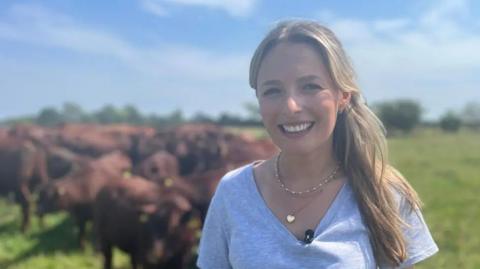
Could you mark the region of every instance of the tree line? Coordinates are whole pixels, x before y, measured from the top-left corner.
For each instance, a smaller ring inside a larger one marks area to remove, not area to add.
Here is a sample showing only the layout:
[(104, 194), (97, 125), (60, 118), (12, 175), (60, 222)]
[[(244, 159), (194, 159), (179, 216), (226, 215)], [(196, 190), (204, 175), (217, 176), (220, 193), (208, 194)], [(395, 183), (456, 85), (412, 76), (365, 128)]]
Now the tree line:
[[(61, 108), (47, 107), (40, 110), (36, 115), (7, 119), (1, 122), (2, 126), (18, 123), (32, 123), (48, 127), (52, 127), (64, 123), (96, 123), (105, 124), (126, 123), (134, 125), (147, 125), (157, 128), (172, 126), (187, 122), (210, 123), (226, 126), (262, 126), (258, 106), (254, 103), (248, 103), (244, 105), (248, 116), (242, 116), (226, 112), (222, 113), (215, 117), (200, 111), (187, 119), (180, 109), (164, 115), (151, 114), (147, 115), (141, 113), (134, 105), (128, 105), (121, 107), (116, 107), (112, 105), (106, 105), (98, 110), (91, 112), (87, 112), (78, 104), (71, 102), (66, 102)], [(460, 112), (447, 111), (436, 121), (426, 121), (422, 118), (424, 110), (419, 102), (409, 99), (398, 99), (375, 103), (371, 106), (373, 110), (382, 121), (389, 134), (402, 133), (408, 133), (418, 126), (423, 125), (438, 127), (447, 132), (457, 132), (462, 126), (480, 131), (480, 102), (469, 102)]]
[(88, 123), (111, 124), (125, 123), (135, 125), (147, 125), (158, 129), (173, 126), (187, 122), (210, 123), (233, 126), (261, 126), (260, 117), (254, 115), (257, 111), (254, 104), (246, 104), (245, 109), (249, 112), (249, 116), (243, 117), (235, 114), (224, 112), (216, 117), (211, 116), (203, 112), (199, 112), (187, 119), (181, 110), (175, 110), (169, 113), (163, 115), (142, 113), (133, 105), (126, 105), (122, 107), (117, 107), (109, 104), (93, 112), (87, 112), (78, 104), (72, 102), (68, 102), (63, 104), (60, 108), (50, 107), (46, 107), (40, 110), (36, 115), (24, 116), (14, 118), (6, 119), (0, 122), (0, 126), (8, 126), (19, 123), (32, 123), (47, 127), (53, 127), (65, 123)]
[(424, 110), (419, 102), (409, 99), (398, 99), (396, 100), (386, 101), (374, 104), (372, 107), (374, 111), (381, 120), (387, 130), (387, 133), (409, 133), (415, 128), (420, 125), (435, 127), (439, 127), (446, 132), (456, 132), (463, 126), (475, 130), (480, 130), (480, 102), (470, 102), (466, 104), (462, 110), (457, 112), (450, 110), (441, 115), (437, 121), (427, 121), (422, 118)]

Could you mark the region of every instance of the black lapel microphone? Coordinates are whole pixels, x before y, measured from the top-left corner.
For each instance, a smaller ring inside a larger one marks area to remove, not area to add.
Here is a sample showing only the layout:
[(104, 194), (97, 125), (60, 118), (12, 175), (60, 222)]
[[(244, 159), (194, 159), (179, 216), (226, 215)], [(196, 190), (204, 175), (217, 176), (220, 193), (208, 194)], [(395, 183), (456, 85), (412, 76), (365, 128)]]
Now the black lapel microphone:
[(314, 235), (314, 231), (310, 229), (309, 229), (305, 231), (304, 243), (309, 244), (313, 241)]

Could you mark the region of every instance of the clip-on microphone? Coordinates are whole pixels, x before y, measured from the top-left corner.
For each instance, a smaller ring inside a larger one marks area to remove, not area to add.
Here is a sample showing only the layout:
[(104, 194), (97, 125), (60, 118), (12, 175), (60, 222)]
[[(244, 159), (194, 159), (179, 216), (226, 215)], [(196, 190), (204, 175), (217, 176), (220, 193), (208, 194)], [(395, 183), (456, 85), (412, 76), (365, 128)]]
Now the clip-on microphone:
[(313, 241), (314, 235), (314, 231), (310, 229), (309, 229), (305, 231), (304, 243), (309, 244)]

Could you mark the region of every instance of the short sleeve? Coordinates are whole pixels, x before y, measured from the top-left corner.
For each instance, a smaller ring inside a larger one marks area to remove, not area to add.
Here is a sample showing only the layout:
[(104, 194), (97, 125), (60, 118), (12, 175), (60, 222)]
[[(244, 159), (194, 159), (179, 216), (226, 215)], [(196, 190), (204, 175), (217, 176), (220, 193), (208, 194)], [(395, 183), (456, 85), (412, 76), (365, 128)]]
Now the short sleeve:
[(223, 202), (220, 184), (211, 201), (204, 224), (202, 231), (199, 247), (197, 263), (197, 266), (202, 269), (224, 269), (231, 268), (228, 258), (228, 241), (225, 226), (226, 222), (225, 219), (226, 215), (224, 202)]
[(419, 262), (424, 260), (438, 252), (438, 247), (433, 239), (421, 212), (417, 207), (413, 209), (402, 199), (400, 210), (402, 217), (406, 223), (410, 225), (410, 227), (404, 227), (403, 230), (407, 248), (407, 259), (397, 268), (407, 268)]

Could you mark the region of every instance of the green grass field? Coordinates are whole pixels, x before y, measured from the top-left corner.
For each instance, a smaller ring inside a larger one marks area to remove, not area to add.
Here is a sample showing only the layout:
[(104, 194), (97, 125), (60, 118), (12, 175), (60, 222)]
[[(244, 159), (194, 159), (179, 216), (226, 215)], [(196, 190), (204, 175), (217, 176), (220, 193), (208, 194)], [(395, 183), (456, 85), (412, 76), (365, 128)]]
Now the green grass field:
[(420, 268), (480, 268), (480, 231), (478, 227), (480, 219), (480, 133), (464, 132), (457, 134), (444, 134), (430, 130), (417, 132), (412, 138), (397, 138), (389, 140), (389, 146), (392, 163), (398, 168), (417, 190), (425, 205), (423, 211), (426, 221), (440, 249), (440, 253), (418, 266)]
[[(457, 134), (446, 134), (433, 130), (420, 130), (409, 136), (389, 139), (391, 161), (409, 180), (418, 192), (425, 204), (423, 214), (440, 249), (436, 256), (420, 264), (415, 268), (480, 268), (480, 231), (478, 227), (480, 219), (480, 134), (464, 131)], [(101, 268), (101, 257), (90, 247), (81, 252), (76, 246), (76, 242), (70, 219), (64, 214), (51, 215), (45, 219), (46, 227), (42, 230), (38, 227), (37, 219), (33, 219), (32, 228), (25, 236), (19, 232), (20, 215), (18, 207), (2, 199), (0, 203), (0, 268), (19, 269), (92, 268)], [(128, 257), (116, 250), (114, 262), (115, 268), (129, 268)], [(254, 135), (262, 133), (257, 130)]]

